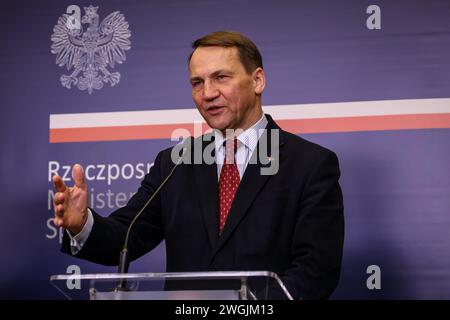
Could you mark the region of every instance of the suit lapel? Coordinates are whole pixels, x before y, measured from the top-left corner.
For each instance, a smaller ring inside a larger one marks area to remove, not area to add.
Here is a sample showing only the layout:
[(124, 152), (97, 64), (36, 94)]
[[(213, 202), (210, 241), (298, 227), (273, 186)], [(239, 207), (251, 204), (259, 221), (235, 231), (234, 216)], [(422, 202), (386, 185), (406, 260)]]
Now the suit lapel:
[[(206, 227), (212, 250), (214, 251), (215, 248), (219, 239), (218, 230), (218, 185), (217, 168), (215, 164), (206, 164), (203, 160), (200, 164), (193, 164), (195, 176), (196, 187), (195, 192), (199, 195), (198, 198), (200, 202), (203, 217)], [(202, 141), (198, 140), (193, 143), (201, 143), (202, 154), (208, 144), (215, 142), (213, 136), (211, 140), (207, 139)]]
[[(266, 159), (260, 157), (258, 151), (261, 147), (260, 143), (263, 139), (259, 139), (257, 147), (254, 151), (240, 183), (231, 207), (222, 235), (219, 237), (215, 253), (224, 245), (238, 225), (248, 212), (248, 210), (259, 192), (264, 186), (271, 176), (272, 175), (261, 175), (261, 169), (270, 166), (270, 163), (266, 163)], [(270, 139), (271, 135), (267, 133), (274, 129), (279, 129), (279, 142), (280, 150), (283, 143), (282, 131), (276, 124), (269, 115), (266, 115), (268, 122), (267, 128), (264, 133), (268, 139), (267, 148), (267, 154), (262, 153), (262, 157), (267, 156), (271, 158), (272, 153)], [(218, 199), (217, 194), (215, 199)]]

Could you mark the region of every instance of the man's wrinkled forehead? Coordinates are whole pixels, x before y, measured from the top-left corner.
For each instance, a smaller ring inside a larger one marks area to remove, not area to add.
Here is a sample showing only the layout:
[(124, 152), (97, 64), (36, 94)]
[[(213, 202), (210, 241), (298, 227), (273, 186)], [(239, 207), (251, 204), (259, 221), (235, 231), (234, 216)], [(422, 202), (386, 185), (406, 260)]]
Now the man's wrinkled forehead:
[(239, 54), (237, 48), (233, 47), (227, 47), (210, 46), (206, 47), (200, 47), (195, 50), (192, 55), (189, 64), (189, 69), (191, 76), (196, 76), (197, 73), (212, 73), (216, 72), (220, 70), (236, 70), (236, 68), (244, 68), (239, 58)]

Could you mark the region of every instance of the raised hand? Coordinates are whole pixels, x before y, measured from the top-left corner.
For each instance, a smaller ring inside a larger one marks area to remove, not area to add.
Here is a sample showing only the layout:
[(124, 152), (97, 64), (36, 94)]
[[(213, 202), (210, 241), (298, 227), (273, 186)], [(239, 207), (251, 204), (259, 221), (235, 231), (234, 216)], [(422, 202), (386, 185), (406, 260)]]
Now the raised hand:
[(55, 225), (63, 227), (71, 231), (75, 235), (81, 231), (87, 219), (88, 195), (88, 189), (85, 180), (84, 171), (82, 166), (78, 164), (75, 164), (72, 169), (72, 176), (75, 183), (73, 187), (67, 187), (60, 176), (56, 175), (52, 178), (55, 187), (54, 206), (55, 215), (54, 220)]

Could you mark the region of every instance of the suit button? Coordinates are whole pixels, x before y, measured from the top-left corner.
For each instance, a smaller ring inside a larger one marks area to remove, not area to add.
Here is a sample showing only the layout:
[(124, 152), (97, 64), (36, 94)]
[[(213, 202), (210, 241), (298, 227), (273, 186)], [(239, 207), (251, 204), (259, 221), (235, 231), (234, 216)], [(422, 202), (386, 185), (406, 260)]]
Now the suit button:
[(217, 271), (218, 269), (217, 265), (216, 264), (212, 264), (210, 267), (210, 270), (213, 271)]

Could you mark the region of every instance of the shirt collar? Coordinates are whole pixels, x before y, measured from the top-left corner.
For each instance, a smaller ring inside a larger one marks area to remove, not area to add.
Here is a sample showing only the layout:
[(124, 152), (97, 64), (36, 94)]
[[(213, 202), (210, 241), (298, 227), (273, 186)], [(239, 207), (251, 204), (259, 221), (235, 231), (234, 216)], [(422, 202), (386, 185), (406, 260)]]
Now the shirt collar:
[[(268, 122), (266, 117), (263, 113), (262, 117), (254, 124), (250, 127), (237, 136), (239, 142), (238, 146), (241, 145), (245, 145), (252, 153), (257, 145), (258, 141), (267, 125)], [(217, 153), (224, 145), (225, 138), (220, 130), (214, 130), (215, 142), (215, 148)]]

